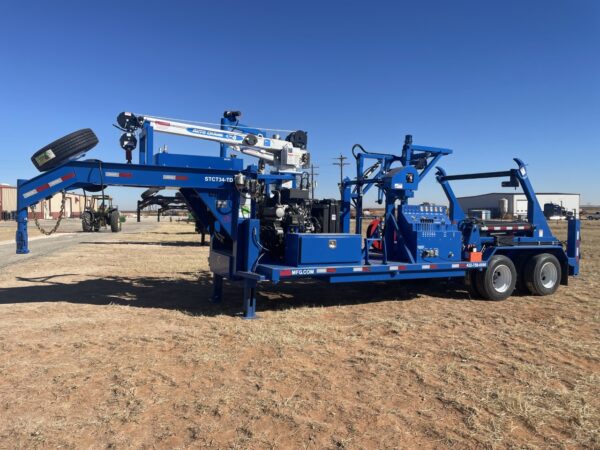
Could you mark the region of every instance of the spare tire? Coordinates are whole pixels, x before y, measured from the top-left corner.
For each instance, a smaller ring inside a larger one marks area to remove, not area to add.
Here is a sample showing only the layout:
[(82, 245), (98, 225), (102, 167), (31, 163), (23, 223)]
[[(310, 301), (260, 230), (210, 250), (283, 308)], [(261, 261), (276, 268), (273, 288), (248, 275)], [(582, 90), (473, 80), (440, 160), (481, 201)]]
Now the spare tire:
[(43, 172), (54, 168), (68, 160), (77, 157), (95, 147), (99, 142), (97, 137), (90, 128), (76, 131), (61, 138), (47, 145), (35, 153), (31, 158), (32, 162), (38, 170)]
[(93, 193), (97, 192), (101, 192), (102, 190), (107, 188), (107, 186), (105, 185), (85, 185), (87, 186), (83, 189), (87, 192), (91, 192)]

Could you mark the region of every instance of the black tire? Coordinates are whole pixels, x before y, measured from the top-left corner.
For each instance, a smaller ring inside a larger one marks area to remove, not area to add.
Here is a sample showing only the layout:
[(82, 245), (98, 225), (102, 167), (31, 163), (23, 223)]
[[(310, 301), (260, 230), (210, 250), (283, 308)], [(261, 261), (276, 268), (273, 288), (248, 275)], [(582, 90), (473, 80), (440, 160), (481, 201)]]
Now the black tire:
[(483, 297), (477, 288), (477, 284), (476, 279), (478, 271), (474, 270), (467, 271), (465, 278), (465, 285), (472, 299), (482, 299)]
[(84, 232), (92, 232), (93, 228), (93, 219), (92, 214), (88, 211), (84, 211), (82, 214), (82, 228)]
[(553, 254), (543, 253), (534, 256), (529, 260), (525, 267), (524, 273), (525, 281), (525, 285), (529, 293), (540, 296), (551, 295), (558, 289), (562, 275), (561, 270), (561, 266), (558, 260)]
[(120, 216), (118, 210), (115, 210), (110, 213), (110, 227), (112, 232), (116, 232), (120, 231), (119, 222)]
[(46, 171), (54, 168), (58, 166), (69, 159), (72, 159), (88, 151), (97, 145), (99, 141), (97, 137), (90, 128), (76, 131), (57, 140), (47, 145), (33, 154), (31, 159), (36, 168), (40, 171)]
[(522, 294), (526, 295), (529, 293), (526, 286), (524, 274), (526, 262), (528, 261), (528, 256), (524, 255), (522, 256), (517, 256), (512, 259), (517, 271), (517, 280), (515, 290), (518, 294)]
[(510, 296), (514, 291), (517, 279), (517, 271), (512, 261), (504, 255), (494, 255), (488, 262), (487, 268), (481, 272), (477, 272), (476, 279), (476, 284), (478, 292), (487, 300), (498, 301), (504, 300)]
[(87, 185), (84, 190), (87, 192), (91, 192), (93, 193), (97, 192), (101, 192), (102, 190), (107, 188), (107, 186), (105, 184), (104, 186), (100, 185)]

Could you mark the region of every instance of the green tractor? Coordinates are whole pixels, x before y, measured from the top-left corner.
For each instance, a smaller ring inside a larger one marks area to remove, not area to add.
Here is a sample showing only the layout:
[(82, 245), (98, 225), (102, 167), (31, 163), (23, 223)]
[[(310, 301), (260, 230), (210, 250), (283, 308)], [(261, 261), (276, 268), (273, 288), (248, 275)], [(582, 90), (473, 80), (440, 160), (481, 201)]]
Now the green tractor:
[(120, 231), (120, 215), (117, 206), (112, 206), (112, 197), (105, 195), (95, 195), (86, 198), (86, 203), (84, 211), (82, 214), (82, 228), (84, 232), (99, 231), (101, 226), (105, 228), (109, 226), (112, 232), (116, 232)]

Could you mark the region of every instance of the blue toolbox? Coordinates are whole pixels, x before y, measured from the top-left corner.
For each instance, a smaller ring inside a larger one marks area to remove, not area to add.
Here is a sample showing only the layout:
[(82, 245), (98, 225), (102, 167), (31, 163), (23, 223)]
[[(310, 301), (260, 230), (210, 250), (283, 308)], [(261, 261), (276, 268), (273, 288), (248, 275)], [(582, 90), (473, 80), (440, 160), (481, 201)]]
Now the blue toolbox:
[(329, 265), (336, 264), (360, 264), (362, 260), (362, 252), (361, 250), (362, 240), (360, 235), (339, 233), (339, 234), (330, 233), (320, 234), (307, 234), (291, 233), (286, 235), (285, 242), (285, 264), (292, 266), (312, 265), (325, 264)]

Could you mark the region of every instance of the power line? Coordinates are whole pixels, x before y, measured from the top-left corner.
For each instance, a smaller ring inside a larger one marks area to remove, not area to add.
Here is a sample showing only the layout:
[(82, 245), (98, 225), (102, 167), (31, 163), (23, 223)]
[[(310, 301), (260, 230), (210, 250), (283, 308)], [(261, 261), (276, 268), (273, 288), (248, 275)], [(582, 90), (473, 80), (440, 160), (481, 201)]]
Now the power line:
[(341, 190), (343, 179), (343, 167), (350, 164), (351, 163), (343, 162), (347, 159), (347, 157), (341, 154), (339, 155), (341, 156), (333, 158), (339, 162), (334, 162), (333, 165), (336, 165), (340, 167), (340, 181), (339, 185)]

